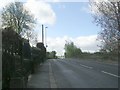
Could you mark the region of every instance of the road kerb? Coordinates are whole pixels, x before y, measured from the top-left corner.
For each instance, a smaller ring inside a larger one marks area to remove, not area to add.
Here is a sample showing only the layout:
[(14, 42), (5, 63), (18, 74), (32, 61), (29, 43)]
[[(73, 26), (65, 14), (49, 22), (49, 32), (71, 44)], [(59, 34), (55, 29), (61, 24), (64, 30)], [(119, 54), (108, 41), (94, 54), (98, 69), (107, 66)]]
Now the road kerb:
[(54, 77), (53, 74), (51, 63), (49, 63), (49, 72), (50, 84), (50, 88), (57, 88), (57, 85)]

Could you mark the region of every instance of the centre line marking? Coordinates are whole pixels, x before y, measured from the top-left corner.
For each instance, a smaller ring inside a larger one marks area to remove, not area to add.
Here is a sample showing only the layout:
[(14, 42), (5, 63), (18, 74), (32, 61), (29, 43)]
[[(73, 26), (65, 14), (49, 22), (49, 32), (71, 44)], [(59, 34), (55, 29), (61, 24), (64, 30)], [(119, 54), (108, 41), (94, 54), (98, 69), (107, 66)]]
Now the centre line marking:
[(94, 67), (85, 66), (87, 65), (80, 64), (81, 66), (91, 69)]
[(119, 78), (120, 78), (120, 76), (107, 72), (103, 71), (100, 72), (102, 72), (109, 75)]

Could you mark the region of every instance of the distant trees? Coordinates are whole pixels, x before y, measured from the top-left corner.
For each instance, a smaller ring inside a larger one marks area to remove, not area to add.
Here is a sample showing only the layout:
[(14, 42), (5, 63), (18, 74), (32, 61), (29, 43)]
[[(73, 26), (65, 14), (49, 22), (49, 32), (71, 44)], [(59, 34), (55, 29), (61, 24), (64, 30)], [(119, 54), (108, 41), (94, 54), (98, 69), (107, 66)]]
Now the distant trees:
[(82, 53), (81, 49), (76, 47), (73, 42), (67, 42), (65, 45), (64, 50), (65, 48), (65, 57), (69, 58), (74, 57), (76, 58), (81, 56), (79, 55), (83, 54)]
[(94, 19), (98, 26), (99, 25), (100, 25), (102, 29), (98, 37), (100, 41), (101, 39), (102, 44), (100, 52), (101, 51), (107, 53), (111, 53), (113, 56), (113, 54), (117, 55), (119, 50), (118, 46), (120, 46), (120, 1), (116, 2), (112, 2), (108, 0), (106, 1), (95, 2), (95, 0), (94, 1), (90, 0), (91, 6), (91, 7), (93, 14)]
[(53, 51), (51, 52), (47, 52), (47, 58), (52, 59), (57, 59), (56, 52), (57, 51)]
[(22, 2), (13, 2), (15, 3), (10, 3), (4, 8), (3, 9), (1, 15), (2, 22), (2, 26), (3, 28), (6, 27), (11, 27), (20, 35), (28, 39), (32, 36), (32, 32), (31, 31), (35, 23), (35, 19), (34, 18), (29, 12), (30, 11), (27, 11), (24, 7)]

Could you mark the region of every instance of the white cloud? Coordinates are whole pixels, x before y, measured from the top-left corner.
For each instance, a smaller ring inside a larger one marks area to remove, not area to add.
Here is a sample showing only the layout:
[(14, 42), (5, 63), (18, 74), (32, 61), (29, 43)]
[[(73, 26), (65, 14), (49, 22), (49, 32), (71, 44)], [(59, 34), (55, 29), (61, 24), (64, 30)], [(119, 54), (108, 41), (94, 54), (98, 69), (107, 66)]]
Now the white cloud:
[(90, 4), (87, 5), (89, 6), (84, 7), (86, 6), (81, 7), (80, 11), (91, 14), (92, 13)]
[(7, 5), (12, 2), (23, 2), (23, 0), (0, 0), (0, 10)]
[(48, 24), (53, 25), (55, 23), (56, 19), (56, 15), (51, 6), (51, 5), (46, 2), (44, 2), (40, 0), (41, 1), (35, 0), (29, 0), (25, 3), (25, 7), (30, 10), (33, 15), (35, 15), (35, 16), (39, 23), (44, 24)]
[(10, 3), (10, 2), (14, 2), (16, 0), (0, 0), (0, 10)]
[[(45, 24), (54, 25), (54, 24), (56, 20), (56, 15), (51, 6), (49, 3), (45, 2), (45, 0), (32, 0), (27, 0), (24, 5), (26, 9), (27, 9), (32, 12), (30, 13), (33, 14), (38, 22), (38, 23), (43, 24)], [(18, 1), (22, 2), (22, 0), (0, 0), (0, 4), (1, 2), (0, 6), (0, 10), (3, 10), (1, 9), (10, 3), (10, 2), (14, 2)], [(60, 0), (46, 0), (47, 1), (53, 2), (57, 2)]]
[(51, 2), (55, 3), (56, 2), (60, 2), (60, 0), (38, 0), (40, 1), (47, 2)]
[(82, 36), (74, 38), (66, 36), (62, 37), (58, 37), (54, 38), (48, 37), (47, 40), (47, 46), (48, 44), (47, 50), (50, 51), (54, 50), (57, 51), (57, 55), (64, 55), (64, 46), (67, 40), (68, 42), (69, 40), (74, 42), (74, 44), (78, 47), (82, 49), (82, 51), (89, 52), (94, 52), (99, 50), (99, 47), (96, 46), (101, 43), (97, 41), (96, 42), (97, 36), (98, 35), (93, 35), (89, 36)]
[(92, 35), (90, 36), (82, 36), (75, 39), (74, 38), (74, 42), (76, 46), (81, 48), (83, 50), (81, 51), (86, 51), (93, 52), (98, 50), (98, 49), (97, 45), (101, 43), (97, 41), (96, 42), (97, 36), (98, 35)]
[(59, 2), (88, 2), (90, 0), (59, 0)]
[(84, 5), (80, 10), (87, 13), (91, 14), (95, 15), (93, 14), (98, 14), (99, 12), (99, 11), (94, 4), (94, 2), (99, 3), (99, 0), (93, 0), (95, 1), (91, 0), (88, 4), (89, 5), (85, 7)]

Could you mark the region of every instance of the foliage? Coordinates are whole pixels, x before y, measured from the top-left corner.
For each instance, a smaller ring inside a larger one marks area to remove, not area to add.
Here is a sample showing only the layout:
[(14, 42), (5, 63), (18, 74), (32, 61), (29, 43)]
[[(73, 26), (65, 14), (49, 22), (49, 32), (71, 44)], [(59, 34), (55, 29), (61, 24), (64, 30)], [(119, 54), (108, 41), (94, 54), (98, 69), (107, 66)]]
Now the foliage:
[(118, 2), (103, 1), (97, 2), (90, 0), (91, 4), (91, 7), (93, 14), (94, 19), (98, 26), (99, 25), (100, 25), (102, 29), (98, 36), (99, 40), (101, 40), (102, 43), (101, 50), (107, 53), (118, 54), (119, 49), (118, 46), (120, 38), (120, 1)]
[[(3, 71), (2, 76), (3, 76), (2, 79), (2, 86), (3, 90), (5, 88), (10, 88), (14, 87), (19, 88), (23, 88), (27, 86), (28, 77), (31, 73), (31, 72), (33, 73), (36, 68), (36, 66), (40, 65), (40, 63), (44, 61), (46, 59), (45, 55), (46, 57), (46, 48), (42, 45), (44, 44), (38, 43), (37, 46), (39, 47), (31, 47), (28, 40), (27, 40), (23, 38), (21, 38), (21, 36), (13, 30), (14, 29), (10, 27), (8, 28), (3, 29), (5, 30), (1, 30), (2, 32), (2, 68), (3, 66), (2, 71)], [(20, 83), (20, 79), (24, 81), (22, 82), (21, 83), (26, 84), (23, 86), (19, 85)], [(11, 82), (16, 82), (16, 84), (14, 83)], [(18, 79), (19, 76), (19, 81)]]
[[(11, 3), (4, 8), (3, 9), (1, 15), (2, 22), (2, 26), (3, 28), (6, 27), (12, 27), (18, 34), (22, 34), (23, 36), (22, 32), (24, 32), (24, 34), (27, 34), (29, 31), (30, 33), (30, 31), (34, 25), (35, 21), (33, 16), (31, 15), (30, 15), (29, 11), (27, 11), (24, 7), (22, 2), (13, 2), (15, 3)], [(28, 37), (30, 37), (29, 35)]]
[(118, 59), (118, 56), (117, 55), (110, 52), (96, 52), (92, 53), (86, 52), (84, 52), (80, 55), (82, 56), (78, 58), (84, 60), (91, 60), (104, 61), (115, 61), (115, 63)]
[(57, 58), (56, 53), (56, 51), (51, 51), (53, 52), (47, 52), (47, 58), (50, 59), (56, 59)]
[(81, 49), (76, 47), (73, 42), (67, 42), (65, 45), (65, 49), (64, 47), (65, 51), (65, 57), (69, 57), (67, 58), (74, 57), (80, 57), (81, 53), (82, 53)]

